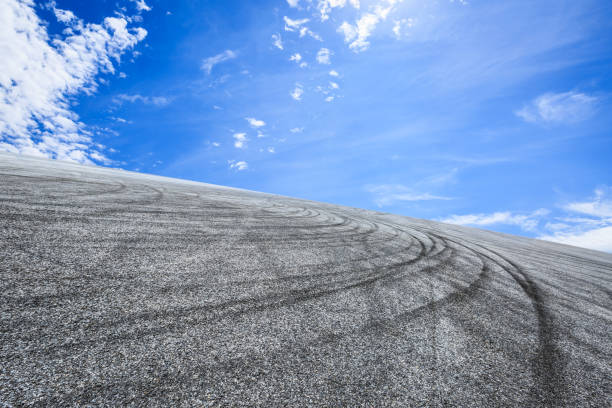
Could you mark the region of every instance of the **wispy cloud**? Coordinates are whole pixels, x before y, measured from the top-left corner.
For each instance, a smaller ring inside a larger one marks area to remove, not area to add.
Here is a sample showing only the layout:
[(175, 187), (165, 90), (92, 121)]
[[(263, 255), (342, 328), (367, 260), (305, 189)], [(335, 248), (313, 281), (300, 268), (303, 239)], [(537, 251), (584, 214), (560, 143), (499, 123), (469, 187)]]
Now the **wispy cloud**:
[(36, 14), (34, 3), (29, 1), (3, 0), (0, 18), (2, 41), (2, 57), (0, 61), (0, 135), (0, 150), (85, 163), (107, 160), (100, 151), (104, 147), (94, 143), (88, 130), (71, 107), (70, 98), (80, 93), (93, 94), (97, 89), (97, 77), (99, 73), (115, 73), (114, 61), (119, 61), (122, 54), (131, 49), (146, 37), (147, 31), (140, 27), (128, 28), (128, 17), (106, 17), (101, 24), (86, 23), (68, 10), (58, 9), (52, 1), (47, 5), (54, 13), (59, 23), (66, 25), (63, 36), (50, 37), (45, 23)]
[(335, 77), (339, 77), (339, 73), (338, 72), (334, 70), (330, 70), (329, 73), (329, 75)]
[(316, 58), (318, 63), (321, 64), (329, 64), (331, 63), (330, 58), (333, 53), (333, 52), (326, 48), (321, 48), (318, 52)]
[(124, 102), (129, 102), (133, 103), (138, 102), (149, 105), (154, 105), (160, 107), (168, 105), (171, 101), (171, 99), (167, 97), (159, 96), (143, 96), (139, 94), (118, 94), (114, 99), (115, 103), (120, 104)]
[(528, 214), (518, 214), (507, 211), (501, 212), (497, 212), (486, 214), (482, 213), (478, 214), (456, 215), (441, 219), (439, 221), (447, 223), (459, 225), (482, 226), (498, 225), (500, 224), (517, 226), (526, 231), (534, 231), (544, 216), (548, 215), (549, 211), (545, 209), (540, 209)]
[(278, 49), (283, 50), (284, 48), (280, 34), (273, 34), (272, 37), (273, 41), (273, 45), (278, 48)]
[(569, 202), (561, 207), (569, 214), (577, 214), (580, 216), (559, 217), (553, 222), (547, 224), (548, 233), (539, 236), (540, 239), (598, 250), (612, 252), (612, 199), (608, 197), (612, 192), (612, 188), (608, 187), (602, 187), (595, 190), (594, 195), (591, 199), (584, 201)]
[(135, 4), (136, 9), (139, 11), (150, 11), (151, 9), (151, 7), (147, 5), (145, 1), (143, 0), (130, 0), (131, 2)]
[(562, 93), (546, 93), (536, 98), (520, 110), (515, 114), (527, 122), (536, 123), (572, 123), (581, 121), (591, 117), (598, 98), (581, 93), (571, 91)]
[(248, 168), (248, 164), (246, 161), (242, 161), (228, 160), (228, 162), (230, 169), (235, 169), (233, 170), (240, 171), (247, 170)]
[(297, 127), (290, 129), (290, 132), (293, 133), (299, 133), (303, 132), (304, 128), (300, 127)]
[(230, 50), (226, 50), (221, 53), (211, 57), (204, 59), (200, 68), (208, 73), (206, 74), (210, 74), (214, 66), (223, 62), (236, 58), (237, 56), (236, 52)]
[[(347, 4), (347, 0), (319, 0), (318, 5), (317, 3), (317, 8), (320, 13), (322, 22), (328, 19), (333, 8), (343, 8)], [(358, 9), (360, 8), (360, 0), (348, 0), (348, 2), (354, 7)]]
[(303, 88), (300, 84), (296, 84), (295, 88), (294, 89), (290, 94), (293, 99), (297, 101), (300, 101), (302, 98), (303, 92), (304, 94)]
[(612, 252), (612, 225), (604, 227), (593, 229), (581, 232), (577, 231), (571, 232), (561, 231), (551, 235), (543, 235), (537, 238), (544, 240), (591, 249), (607, 252)]
[(299, 30), (302, 26), (310, 21), (308, 18), (294, 20), (286, 16), (284, 16), (285, 26), (285, 31), (289, 31), (291, 32)]
[(349, 48), (356, 52), (366, 51), (370, 44), (368, 40), (379, 23), (385, 20), (389, 14), (394, 8), (396, 4), (403, 0), (386, 0), (386, 2), (382, 1), (374, 6), (369, 12), (363, 14), (353, 25), (345, 21), (339, 26), (338, 31), (344, 35), (345, 42), (349, 44)]
[(435, 195), (428, 193), (417, 192), (410, 188), (399, 184), (384, 184), (382, 185), (368, 185), (364, 187), (366, 191), (373, 194), (375, 204), (380, 207), (388, 206), (398, 202), (428, 201), (433, 200), (451, 200), (454, 198)]
[(290, 7), (297, 8), (299, 4), (299, 0), (287, 0), (287, 2)]
[(397, 20), (394, 21), (393, 32), (397, 39), (401, 38), (403, 33), (403, 29), (407, 27), (408, 28), (412, 27), (414, 23), (413, 19), (408, 18), (408, 19), (404, 18), (403, 19)]
[(594, 196), (589, 199), (567, 203), (559, 207), (564, 214), (555, 216), (550, 210), (544, 208), (528, 213), (517, 213), (509, 211), (461, 215), (454, 215), (438, 220), (447, 223), (482, 227), (498, 225), (508, 225), (517, 226), (523, 230), (532, 233), (539, 239), (603, 251), (612, 252), (612, 201), (609, 197), (612, 192), (612, 187), (603, 187), (596, 190)]

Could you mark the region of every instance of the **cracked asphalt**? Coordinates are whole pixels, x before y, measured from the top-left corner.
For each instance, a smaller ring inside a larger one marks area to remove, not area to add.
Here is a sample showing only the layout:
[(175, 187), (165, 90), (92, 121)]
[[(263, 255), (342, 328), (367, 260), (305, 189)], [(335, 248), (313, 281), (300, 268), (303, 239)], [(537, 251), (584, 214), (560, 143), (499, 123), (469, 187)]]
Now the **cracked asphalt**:
[(400, 216), (199, 183), (16, 156), (0, 153), (0, 406), (323, 406), (600, 407), (611, 406), (612, 350), (612, 255), (563, 245)]

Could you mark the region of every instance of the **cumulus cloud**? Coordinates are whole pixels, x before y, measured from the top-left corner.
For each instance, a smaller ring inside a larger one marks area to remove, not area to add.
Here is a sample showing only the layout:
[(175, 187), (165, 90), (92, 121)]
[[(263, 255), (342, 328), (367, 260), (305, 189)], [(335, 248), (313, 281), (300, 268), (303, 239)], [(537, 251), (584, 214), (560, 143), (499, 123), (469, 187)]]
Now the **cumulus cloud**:
[(238, 171), (242, 171), (248, 169), (248, 163), (245, 161), (241, 161), (229, 160), (228, 162), (230, 169), (233, 169)]
[(302, 87), (300, 84), (296, 84), (296, 85), (294, 89), (290, 94), (293, 99), (297, 101), (300, 101), (302, 98), (303, 92), (304, 92)]
[(287, 0), (287, 2), (290, 7), (297, 8), (299, 4), (299, 0)]
[(540, 209), (528, 214), (518, 214), (507, 211), (487, 214), (482, 213), (478, 214), (458, 215), (450, 215), (452, 216), (439, 220), (442, 222), (459, 225), (482, 226), (497, 225), (501, 224), (508, 225), (515, 225), (526, 231), (535, 231), (543, 216), (549, 214), (549, 211), (545, 209)]
[(302, 59), (302, 56), (298, 53), (296, 53), (292, 55), (291, 54), (290, 61), (294, 61), (299, 63)]
[(147, 31), (140, 27), (129, 27), (125, 17), (106, 17), (101, 24), (86, 23), (68, 10), (58, 9), (53, 2), (48, 3), (59, 23), (66, 25), (63, 36), (50, 37), (46, 25), (36, 14), (34, 0), (3, 0), (0, 16), (0, 42), (2, 46), (2, 57), (0, 63), (0, 150), (85, 163), (109, 161), (100, 151), (104, 147), (93, 142), (91, 133), (71, 109), (71, 98), (81, 93), (92, 94), (97, 90), (97, 76), (101, 73), (115, 73), (115, 63), (119, 64), (121, 55), (132, 48), (146, 37)]
[(562, 93), (546, 93), (536, 98), (520, 110), (515, 112), (517, 116), (530, 123), (572, 123), (581, 121), (590, 117), (594, 110), (598, 98), (577, 92), (570, 91)]
[(234, 140), (235, 138), (234, 147), (241, 149), (247, 148), (246, 147), (246, 143), (248, 140), (246, 133), (235, 133), (233, 136)]
[(318, 52), (316, 58), (319, 64), (331, 64), (330, 57), (333, 53), (333, 52), (326, 48), (321, 48)]
[(210, 74), (214, 66), (220, 63), (233, 59), (237, 57), (237, 55), (234, 51), (230, 50), (225, 50), (223, 52), (211, 57), (204, 59), (200, 68), (208, 73), (206, 74)]
[(329, 70), (329, 75), (335, 77), (339, 77), (339, 73), (337, 71), (333, 70), (331, 70), (330, 72)]
[(453, 200), (449, 197), (439, 196), (428, 193), (424, 193), (416, 192), (412, 189), (400, 184), (384, 184), (382, 185), (369, 185), (365, 186), (365, 190), (374, 195), (374, 203), (379, 207), (389, 206), (398, 202), (428, 201), (433, 200)]
[(280, 34), (273, 34), (272, 37), (273, 41), (273, 45), (278, 48), (278, 49), (283, 50), (284, 48)]
[(263, 120), (259, 120), (251, 117), (248, 117), (244, 119), (247, 120), (251, 127), (257, 128), (265, 126), (266, 124)]
[(381, 2), (373, 7), (369, 12), (362, 14), (360, 18), (353, 24), (344, 21), (339, 27), (337, 31), (343, 34), (346, 42), (353, 51), (358, 52), (364, 51), (369, 47), (370, 43), (368, 40), (379, 23), (385, 20), (389, 14), (394, 8), (396, 4), (403, 0), (387, 0)]

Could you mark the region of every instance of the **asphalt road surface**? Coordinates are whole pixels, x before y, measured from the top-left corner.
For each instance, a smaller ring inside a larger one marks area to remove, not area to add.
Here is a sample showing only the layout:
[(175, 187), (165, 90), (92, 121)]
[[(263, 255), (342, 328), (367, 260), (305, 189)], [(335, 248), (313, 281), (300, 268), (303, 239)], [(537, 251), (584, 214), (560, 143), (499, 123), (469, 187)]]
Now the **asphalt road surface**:
[(198, 183), (0, 154), (0, 406), (255, 406), (479, 406), (532, 406), (605, 407), (611, 405), (612, 349), (612, 255), (579, 248), (399, 216)]

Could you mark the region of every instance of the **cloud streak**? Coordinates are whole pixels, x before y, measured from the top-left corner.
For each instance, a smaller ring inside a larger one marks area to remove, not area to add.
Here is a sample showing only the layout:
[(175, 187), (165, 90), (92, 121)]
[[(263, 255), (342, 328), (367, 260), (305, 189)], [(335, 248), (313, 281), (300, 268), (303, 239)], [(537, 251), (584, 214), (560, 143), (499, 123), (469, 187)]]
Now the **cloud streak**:
[(517, 226), (526, 231), (534, 231), (537, 227), (542, 217), (550, 213), (545, 209), (540, 209), (529, 214), (518, 214), (507, 211), (487, 214), (482, 213), (478, 214), (458, 215), (452, 215), (449, 217), (441, 219), (438, 221), (458, 225), (481, 226), (497, 225), (501, 224)]
[(236, 58), (237, 56), (236, 52), (230, 50), (226, 50), (212, 57), (207, 58), (202, 61), (201, 68), (203, 70), (210, 75), (214, 66), (219, 64)]
[(589, 118), (593, 113), (597, 98), (581, 93), (571, 91), (562, 93), (546, 93), (536, 98), (520, 110), (516, 112), (516, 115), (525, 121), (531, 123), (573, 123), (582, 121)]
[(386, 184), (381, 185), (369, 185), (365, 186), (365, 190), (374, 195), (374, 203), (379, 207), (388, 206), (399, 202), (429, 201), (434, 200), (451, 200), (454, 198), (435, 195), (428, 193), (416, 192), (410, 188), (403, 185), (395, 184), (396, 185)]

